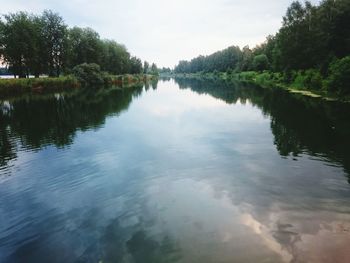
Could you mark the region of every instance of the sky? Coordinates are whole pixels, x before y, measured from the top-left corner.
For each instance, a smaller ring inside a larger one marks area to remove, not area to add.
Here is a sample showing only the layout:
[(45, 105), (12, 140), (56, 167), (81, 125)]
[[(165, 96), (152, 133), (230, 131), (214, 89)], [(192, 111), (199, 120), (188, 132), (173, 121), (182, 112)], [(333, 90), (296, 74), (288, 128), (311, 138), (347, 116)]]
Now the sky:
[[(90, 27), (97, 31), (102, 38), (113, 39), (126, 46), (131, 54), (149, 62), (154, 62), (160, 67), (174, 67), (179, 60), (190, 59), (199, 55), (207, 55), (233, 45), (253, 47), (257, 44), (262, 43), (268, 35), (276, 33), (281, 25), (282, 17), (293, 0), (270, 0), (266, 1), (256, 0), (177, 0), (170, 1), (162, 0), (62, 0), (0, 0), (0, 14), (5, 14), (10, 12), (23, 11), (38, 14), (47, 8), (57, 12), (63, 17), (68, 26)], [(320, 0), (310, 0), (315, 4)]]

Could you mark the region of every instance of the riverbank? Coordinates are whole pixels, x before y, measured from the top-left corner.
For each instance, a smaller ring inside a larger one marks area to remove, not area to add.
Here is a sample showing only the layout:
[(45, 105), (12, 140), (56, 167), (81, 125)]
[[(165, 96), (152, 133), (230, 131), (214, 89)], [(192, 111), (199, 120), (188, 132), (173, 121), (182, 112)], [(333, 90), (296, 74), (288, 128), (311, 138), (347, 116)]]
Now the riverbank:
[(205, 79), (215, 79), (227, 81), (239, 81), (248, 83), (258, 85), (264, 88), (278, 88), (283, 89), (291, 93), (295, 93), (310, 97), (324, 99), (322, 100), (333, 101), (350, 102), (350, 96), (341, 96), (337, 94), (328, 92), (321, 88), (317, 90), (311, 89), (305, 89), (302, 84), (297, 81), (292, 81), (294, 82), (288, 84), (284, 82), (281, 73), (275, 73), (266, 71), (262, 72), (248, 71), (250, 72), (232, 73), (230, 74), (225, 72), (205, 73), (181, 74), (176, 74), (172, 77), (190, 78)]
[[(45, 78), (5, 79), (0, 79), (0, 97), (4, 97), (21, 95), (29, 93), (41, 93), (62, 91), (80, 88), (84, 85), (74, 76), (63, 76), (56, 78)], [(148, 82), (157, 79), (157, 76), (153, 75), (143, 74), (136, 74), (134, 75), (128, 74), (124, 75), (110, 75), (106, 78), (105, 83), (106, 87), (110, 85), (119, 87), (124, 88), (138, 84)]]

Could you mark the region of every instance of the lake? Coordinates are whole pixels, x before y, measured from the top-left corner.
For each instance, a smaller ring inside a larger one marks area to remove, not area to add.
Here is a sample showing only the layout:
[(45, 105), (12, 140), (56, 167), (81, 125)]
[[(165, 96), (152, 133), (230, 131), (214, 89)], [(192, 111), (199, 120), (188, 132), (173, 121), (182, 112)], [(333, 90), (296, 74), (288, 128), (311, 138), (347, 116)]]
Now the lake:
[(170, 79), (122, 90), (110, 89), (30, 96), (0, 102), (0, 262), (134, 262), (139, 263), (180, 262), (350, 262), (350, 105), (324, 101), (278, 90), (263, 89), (245, 84), (203, 80)]

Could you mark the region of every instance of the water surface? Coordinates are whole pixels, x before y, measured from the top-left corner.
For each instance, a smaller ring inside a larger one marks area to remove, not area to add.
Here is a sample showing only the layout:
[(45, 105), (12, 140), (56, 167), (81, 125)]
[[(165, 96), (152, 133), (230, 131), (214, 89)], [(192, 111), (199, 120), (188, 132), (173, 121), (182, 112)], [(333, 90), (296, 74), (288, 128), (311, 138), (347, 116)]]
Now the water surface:
[(1, 102), (0, 123), (0, 262), (225, 262), (350, 262), (350, 188), (349, 184), (350, 158), (350, 107), (344, 104), (328, 103), (276, 90), (266, 90), (241, 84), (179, 79), (123, 90), (107, 89), (96, 92), (77, 91), (70, 93), (25, 97)]

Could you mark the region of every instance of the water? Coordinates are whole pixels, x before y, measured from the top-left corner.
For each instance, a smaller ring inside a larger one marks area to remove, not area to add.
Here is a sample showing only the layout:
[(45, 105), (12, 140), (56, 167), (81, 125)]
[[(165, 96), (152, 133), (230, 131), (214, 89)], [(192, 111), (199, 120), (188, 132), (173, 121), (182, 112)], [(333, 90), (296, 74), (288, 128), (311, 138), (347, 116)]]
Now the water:
[(0, 102), (0, 262), (226, 262), (350, 262), (350, 187), (349, 182), (350, 160), (350, 106), (312, 99), (275, 90), (266, 90), (241, 84), (229, 84), (206, 81), (170, 80), (149, 86), (131, 88), (124, 91), (109, 89), (92, 92), (76, 91), (71, 93), (34, 96)]

